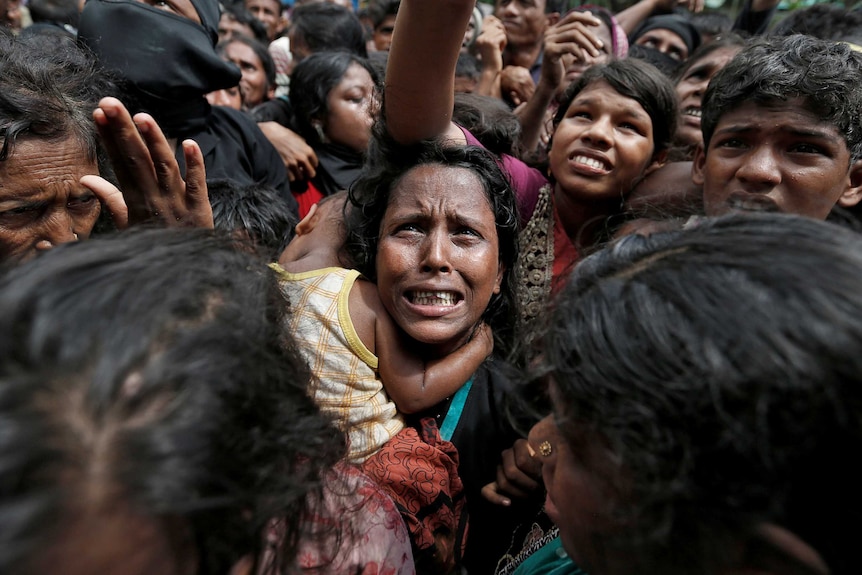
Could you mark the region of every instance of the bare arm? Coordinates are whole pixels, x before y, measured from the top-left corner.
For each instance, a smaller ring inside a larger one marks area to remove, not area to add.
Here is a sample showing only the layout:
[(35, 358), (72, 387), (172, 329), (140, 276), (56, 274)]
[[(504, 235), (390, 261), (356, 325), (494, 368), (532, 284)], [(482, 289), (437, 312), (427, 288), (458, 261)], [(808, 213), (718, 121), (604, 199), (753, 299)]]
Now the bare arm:
[(641, 23), (652, 15), (671, 12), (677, 6), (683, 6), (693, 12), (699, 12), (703, 10), (704, 4), (704, 0), (642, 0), (616, 14), (615, 17), (627, 35), (630, 35)]
[(288, 171), (289, 181), (304, 180), (309, 180), (315, 177), (318, 160), (314, 151), (303, 138), (291, 130), (275, 122), (261, 122), (257, 124), (264, 134), (277, 150)]
[(454, 79), (457, 60), (465, 32), (475, 4), (475, 0), (402, 0), (397, 17), (397, 23), (388, 59), (384, 103), (384, 113), (389, 133), (397, 142), (406, 143), (447, 135), (459, 143), (466, 142), (463, 133), (451, 123), (454, 100)]

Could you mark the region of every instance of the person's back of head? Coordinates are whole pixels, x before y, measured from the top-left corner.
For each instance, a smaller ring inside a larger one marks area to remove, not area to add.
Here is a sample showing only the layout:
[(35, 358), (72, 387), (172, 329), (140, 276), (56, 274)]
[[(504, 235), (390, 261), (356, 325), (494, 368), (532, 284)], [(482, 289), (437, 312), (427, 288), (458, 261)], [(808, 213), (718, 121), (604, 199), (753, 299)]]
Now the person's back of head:
[[(0, 569), (5, 573), (43, 573), (71, 563), (82, 573), (227, 573), (239, 560), (258, 562), (259, 572), (283, 572), (295, 563), (297, 539), (310, 527), (308, 496), (317, 494), (324, 474), (344, 453), (344, 439), (307, 396), (308, 368), (281, 333), (280, 322), (287, 310), (272, 272), (255, 257), (235, 249), (235, 241), (198, 230), (148, 230), (64, 246), (5, 275), (0, 283), (0, 425), (5, 430), (0, 436)], [(269, 552), (261, 554), (272, 519), (283, 521)]]
[(804, 34), (825, 40), (840, 41), (848, 41), (858, 44), (862, 43), (862, 13), (835, 4), (816, 4), (811, 6), (795, 10), (777, 24), (770, 33), (771, 36), (788, 36), (796, 34)]
[(503, 101), (497, 98), (475, 94), (455, 93), (452, 121), (467, 129), (489, 150), (497, 154), (504, 154), (516, 155), (521, 131), (521, 126), (517, 117)]
[[(716, 574), (751, 570), (761, 573), (855, 573), (858, 522), (862, 509), (858, 488), (862, 475), (846, 459), (862, 447), (862, 295), (858, 287), (862, 266), (862, 236), (817, 220), (777, 214), (716, 219), (680, 233), (629, 237), (582, 261), (553, 308), (542, 346), (542, 366), (533, 372), (550, 383), (558, 427), (568, 449), (576, 453), (583, 475), (604, 499), (570, 499), (566, 508), (560, 492), (550, 491), (559, 517), (590, 517), (585, 525), (559, 521), (564, 546), (573, 536), (586, 545), (575, 549), (573, 558), (592, 573), (615, 574), (643, 572)], [(561, 456), (557, 454), (556, 478), (561, 478)]]
[(852, 162), (862, 158), (862, 94), (857, 88), (862, 70), (862, 56), (843, 44), (826, 41), (803, 35), (794, 35), (788, 37), (756, 40), (732, 59), (711, 81), (703, 99), (702, 129), (704, 146), (708, 146), (720, 118), (748, 102), (764, 107), (798, 98), (806, 111), (819, 117), (825, 125), (834, 127), (844, 138)]
[(255, 252), (268, 261), (275, 261), (293, 235), (293, 229), (297, 222), (291, 210), (275, 190), (257, 185), (241, 185), (229, 180), (213, 180), (207, 182), (207, 189), (212, 209), (215, 228), (230, 233), (236, 234), (249, 241)]
[(305, 4), (294, 9), (291, 16), (290, 34), (293, 51), (295, 43), (301, 43), (305, 51), (311, 53), (323, 51), (331, 51), (344, 50), (365, 57), (367, 53), (364, 30), (356, 14), (343, 6), (326, 2)]

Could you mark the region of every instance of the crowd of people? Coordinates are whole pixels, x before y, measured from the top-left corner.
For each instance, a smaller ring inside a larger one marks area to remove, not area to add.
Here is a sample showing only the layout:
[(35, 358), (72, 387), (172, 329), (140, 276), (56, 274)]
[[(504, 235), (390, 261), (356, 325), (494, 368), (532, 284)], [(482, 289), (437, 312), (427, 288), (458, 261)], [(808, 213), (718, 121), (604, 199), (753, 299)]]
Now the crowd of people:
[(746, 0), (734, 17), (704, 9), (702, 0), (640, 0), (621, 10), (564, 0), (293, 0), (0, 0), (0, 573), (433, 575), (850, 574), (862, 510), (851, 454), (862, 450), (862, 226), (862, 11), (830, 3), (778, 14), (778, 0)]

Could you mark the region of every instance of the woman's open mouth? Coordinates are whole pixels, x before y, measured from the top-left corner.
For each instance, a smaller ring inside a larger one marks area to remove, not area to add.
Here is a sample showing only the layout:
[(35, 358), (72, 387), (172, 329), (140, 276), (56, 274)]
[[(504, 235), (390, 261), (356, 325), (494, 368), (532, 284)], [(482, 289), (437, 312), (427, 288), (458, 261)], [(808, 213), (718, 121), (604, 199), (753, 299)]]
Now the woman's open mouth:
[(412, 304), (422, 306), (447, 307), (453, 306), (459, 301), (460, 297), (457, 293), (446, 291), (414, 291), (407, 294), (408, 299)]

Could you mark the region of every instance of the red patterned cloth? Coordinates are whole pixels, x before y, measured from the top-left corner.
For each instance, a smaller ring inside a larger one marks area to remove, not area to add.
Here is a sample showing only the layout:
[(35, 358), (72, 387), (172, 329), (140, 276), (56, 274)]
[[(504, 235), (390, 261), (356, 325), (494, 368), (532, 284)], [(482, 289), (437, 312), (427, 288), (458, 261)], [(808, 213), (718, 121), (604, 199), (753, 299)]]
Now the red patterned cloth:
[(423, 418), (419, 430), (408, 426), (362, 464), (363, 471), (377, 483), (394, 501), (406, 524), (411, 540), (417, 574), (443, 574), (453, 572), (461, 559), (466, 541), (467, 517), (464, 507), (465, 501), (462, 482), (457, 473), (458, 453), (452, 442), (441, 440), (435, 419)]

